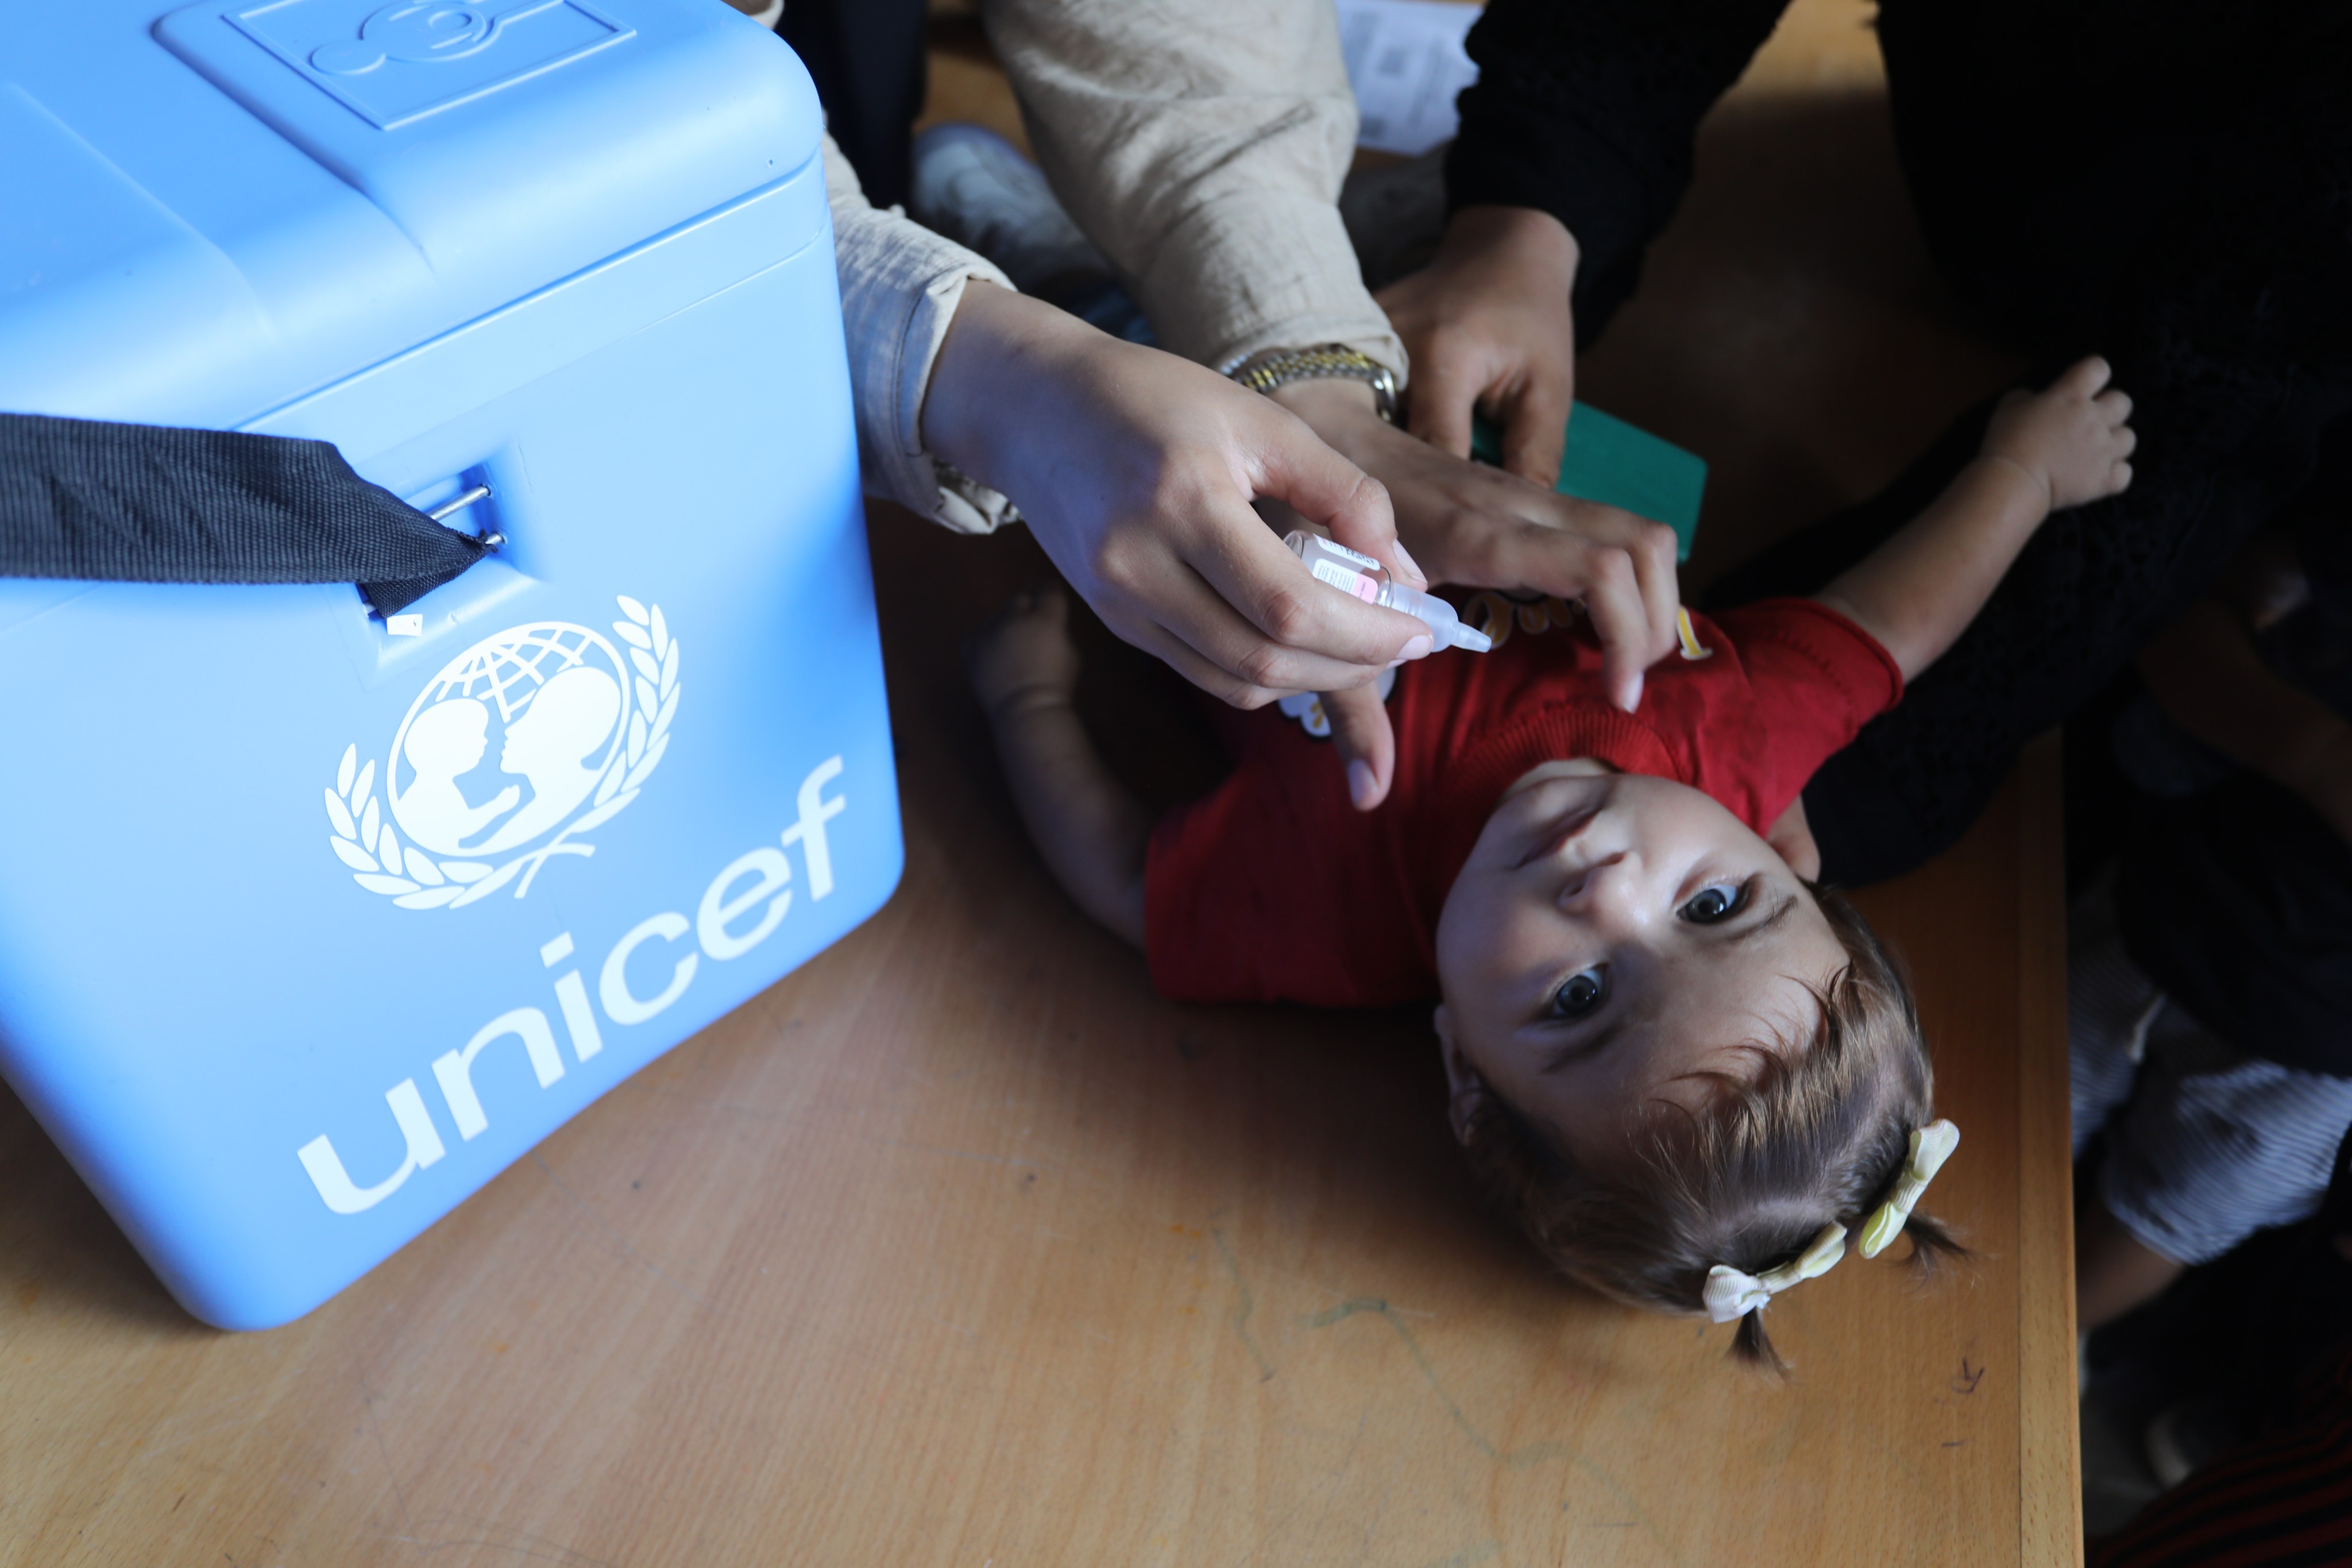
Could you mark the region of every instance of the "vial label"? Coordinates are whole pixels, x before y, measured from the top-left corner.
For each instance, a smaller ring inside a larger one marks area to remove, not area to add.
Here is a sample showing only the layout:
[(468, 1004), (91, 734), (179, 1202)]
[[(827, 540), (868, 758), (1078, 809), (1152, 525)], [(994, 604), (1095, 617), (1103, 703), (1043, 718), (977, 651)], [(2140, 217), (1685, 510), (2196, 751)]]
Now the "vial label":
[(1333, 562), (1318, 559), (1311, 567), (1312, 574), (1318, 580), (1339, 588), (1368, 603), (1376, 603), (1378, 596), (1378, 584)]
[(1318, 542), (1322, 550), (1337, 555), (1368, 571), (1378, 571), (1381, 563), (1375, 559), (1352, 551), (1328, 539), (1318, 539)]

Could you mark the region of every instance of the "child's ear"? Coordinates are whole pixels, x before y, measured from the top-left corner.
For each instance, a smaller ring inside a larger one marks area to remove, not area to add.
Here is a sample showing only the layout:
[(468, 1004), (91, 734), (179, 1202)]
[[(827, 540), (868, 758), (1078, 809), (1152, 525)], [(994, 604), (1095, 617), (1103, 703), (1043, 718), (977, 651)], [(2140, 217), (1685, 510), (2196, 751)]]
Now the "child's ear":
[(1458, 1045), (1453, 1016), (1448, 1005), (1441, 1003), (1435, 1010), (1432, 1020), (1440, 1041), (1441, 1055), (1449, 1084), (1449, 1120), (1458, 1141), (1466, 1147), (1474, 1139), (1478, 1120), (1486, 1109), (1491, 1091)]

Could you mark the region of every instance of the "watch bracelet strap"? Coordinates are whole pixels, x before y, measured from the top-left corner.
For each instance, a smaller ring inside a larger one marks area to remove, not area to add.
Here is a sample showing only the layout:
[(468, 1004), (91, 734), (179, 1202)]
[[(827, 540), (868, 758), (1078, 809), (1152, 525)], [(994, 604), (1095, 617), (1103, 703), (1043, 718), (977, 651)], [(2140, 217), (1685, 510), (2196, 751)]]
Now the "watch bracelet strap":
[(1397, 405), (1397, 387), (1393, 372), (1370, 356), (1342, 344), (1333, 343), (1304, 348), (1276, 348), (1262, 351), (1223, 367), (1223, 373), (1244, 386), (1266, 395), (1292, 383), (1320, 379), (1354, 379), (1367, 384), (1373, 392), (1376, 407), (1383, 420), (1394, 424)]

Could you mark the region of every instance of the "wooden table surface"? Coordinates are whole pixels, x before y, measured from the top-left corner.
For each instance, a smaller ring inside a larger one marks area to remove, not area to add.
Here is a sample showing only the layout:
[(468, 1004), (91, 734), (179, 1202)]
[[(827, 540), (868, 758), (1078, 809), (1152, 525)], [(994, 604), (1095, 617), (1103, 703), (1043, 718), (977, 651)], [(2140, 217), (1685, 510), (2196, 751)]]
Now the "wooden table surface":
[[(1435, 1049), (1420, 1016), (1174, 1006), (1152, 995), (1139, 961), (1066, 904), (1026, 848), (956, 669), (955, 643), (1009, 589), (1046, 571), (1025, 537), (960, 542), (877, 508), (875, 538), (908, 819), (905, 885), (868, 926), (607, 1097), (374, 1274), (305, 1321), (261, 1335), (221, 1335), (179, 1312), (16, 1100), (0, 1092), (0, 1564), (798, 1566), (1248, 1564), (2065, 1563), (2079, 1559), (2056, 764), (2045, 745), (1952, 855), (1863, 901), (1910, 956), (1937, 1052), (1940, 1101), (1966, 1139), (1932, 1197), (1979, 1249), (1970, 1270), (1923, 1293), (1889, 1264), (1848, 1263), (1773, 1309), (1796, 1380), (1774, 1388), (1725, 1362), (1726, 1331), (1629, 1313), (1553, 1279), (1475, 1201), (1446, 1131)], [(1873, 78), (1855, 65), (1855, 9), (1808, 0), (1702, 141), (1700, 184), (1654, 257), (1649, 287), (1584, 366), (1583, 395), (1700, 450), (1716, 463), (1705, 547), (1717, 562), (1878, 482), (2008, 364), (1955, 328), (1904, 214)], [(1207, 766), (1181, 697), (1095, 632), (1086, 703), (1165, 796)]]

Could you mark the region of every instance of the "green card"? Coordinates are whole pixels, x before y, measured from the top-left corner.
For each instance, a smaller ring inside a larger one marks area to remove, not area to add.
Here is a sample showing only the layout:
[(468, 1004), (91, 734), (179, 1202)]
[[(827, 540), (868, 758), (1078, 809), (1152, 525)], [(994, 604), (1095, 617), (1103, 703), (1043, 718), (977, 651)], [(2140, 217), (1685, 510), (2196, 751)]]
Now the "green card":
[[(1705, 459), (1579, 401), (1567, 426), (1565, 452), (1556, 490), (1561, 494), (1618, 507), (1673, 527), (1678, 538), (1678, 558), (1687, 561), (1696, 533), (1706, 475)], [(1500, 430), (1481, 416), (1474, 423), (1473, 457), (1491, 464), (1500, 462)]]

